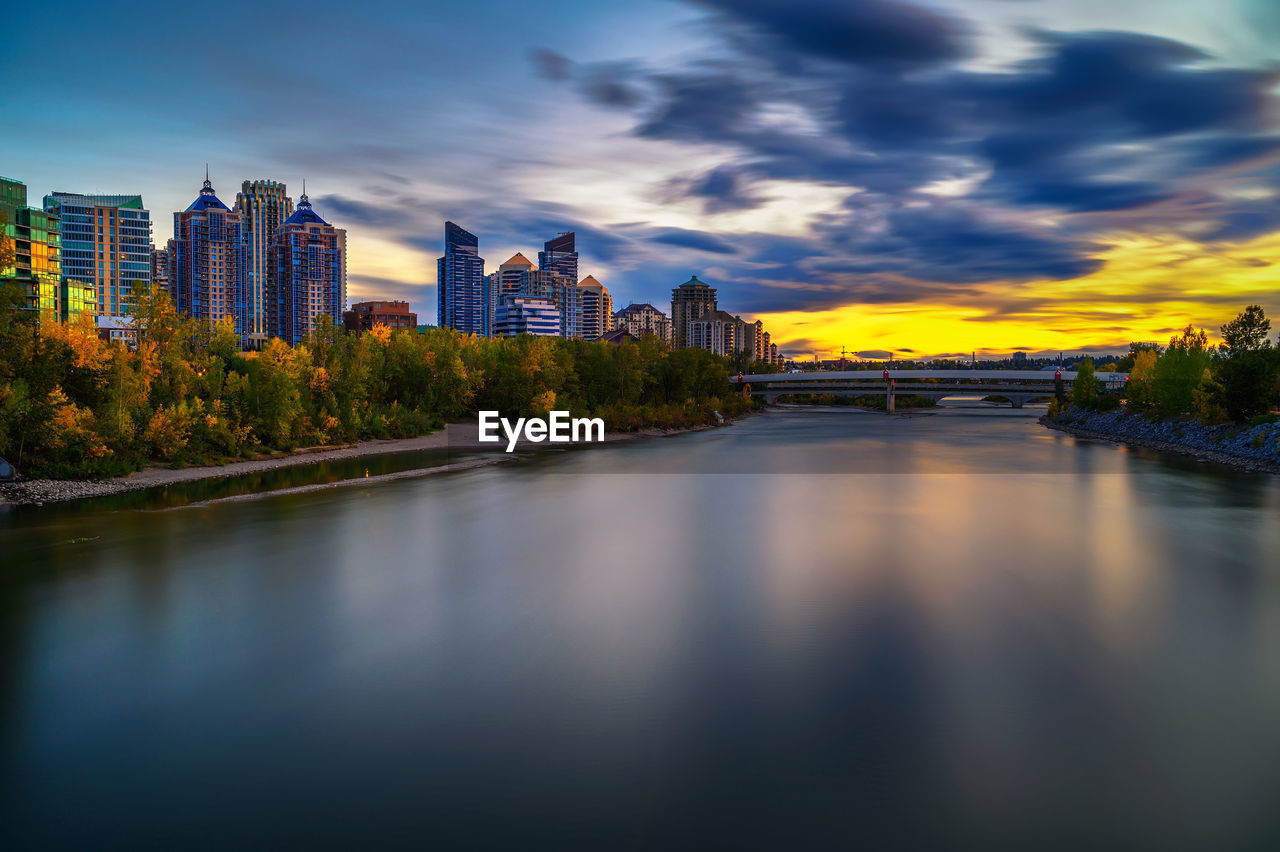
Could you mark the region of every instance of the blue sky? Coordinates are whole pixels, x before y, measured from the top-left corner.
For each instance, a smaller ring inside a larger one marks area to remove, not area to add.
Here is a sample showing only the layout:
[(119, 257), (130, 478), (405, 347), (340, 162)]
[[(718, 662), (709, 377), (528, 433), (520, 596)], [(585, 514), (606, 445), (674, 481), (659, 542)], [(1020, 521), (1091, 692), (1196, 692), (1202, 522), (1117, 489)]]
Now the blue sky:
[(609, 285), (617, 303), (667, 300), (670, 288), (693, 272), (720, 285), (723, 307), (768, 320), (795, 353), (848, 343), (853, 348), (1009, 349), (1102, 348), (1161, 334), (1187, 321), (1214, 327), (1249, 300), (1280, 312), (1271, 264), (1280, 259), (1280, 157), (1276, 105), (1280, 5), (1259, 0), (1134, 2), (1130, 0), (944, 0), (923, 4), (877, 0), (387, 3), (183, 6), (176, 4), (25, 4), (6, 12), (16, 48), (0, 57), (0, 173), (28, 182), (29, 191), (141, 192), (153, 214), (157, 243), (170, 236), (172, 214), (197, 194), (206, 161), (224, 202), (245, 178), (283, 179), (296, 197), (304, 177), (317, 212), (350, 232), (352, 297), (408, 297), (426, 322), (434, 316), (434, 273), (445, 217), (476, 231), (490, 268), (564, 230), (577, 229), (583, 269)]

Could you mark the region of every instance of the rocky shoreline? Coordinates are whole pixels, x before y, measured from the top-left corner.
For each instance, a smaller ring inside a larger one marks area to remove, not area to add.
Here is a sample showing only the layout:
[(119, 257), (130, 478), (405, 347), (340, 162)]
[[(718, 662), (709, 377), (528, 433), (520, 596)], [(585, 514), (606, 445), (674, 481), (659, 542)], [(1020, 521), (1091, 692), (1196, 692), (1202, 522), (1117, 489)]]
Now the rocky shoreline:
[[(0, 506), (40, 506), (50, 503), (89, 499), (176, 483), (247, 475), (280, 468), (328, 461), (424, 450), (449, 450), (472, 455), (478, 452), (495, 452), (492, 445), (480, 445), (476, 439), (476, 423), (453, 423), (438, 432), (416, 438), (368, 441), (328, 448), (311, 448), (288, 455), (234, 462), (222, 465), (176, 469), (152, 467), (125, 476), (100, 480), (70, 480), (32, 479), (0, 484)], [(660, 437), (716, 428), (713, 424), (673, 429), (649, 429), (632, 432), (606, 432), (604, 443)], [(430, 468), (428, 473), (471, 468), (476, 464), (469, 460)], [(536, 451), (548, 447), (521, 440), (516, 449), (521, 452)], [(750, 412), (732, 419), (726, 418), (724, 426), (755, 413)], [(390, 474), (385, 478), (398, 478), (415, 472), (405, 471), (398, 475)]]
[(1205, 426), (1192, 419), (1149, 420), (1141, 415), (1117, 411), (1102, 413), (1086, 411), (1072, 407), (1056, 420), (1046, 415), (1039, 422), (1046, 427), (1084, 438), (1103, 440), (1192, 457), (1249, 471), (1280, 474), (1280, 422), (1250, 427), (1233, 425)]

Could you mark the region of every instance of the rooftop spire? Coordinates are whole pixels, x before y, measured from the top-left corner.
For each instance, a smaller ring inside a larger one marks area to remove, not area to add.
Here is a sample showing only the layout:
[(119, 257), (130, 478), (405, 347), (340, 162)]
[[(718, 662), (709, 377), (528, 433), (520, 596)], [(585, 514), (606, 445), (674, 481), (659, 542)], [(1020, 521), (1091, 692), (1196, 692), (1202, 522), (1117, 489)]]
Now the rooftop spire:
[(201, 192), (201, 195), (213, 196), (215, 194), (210, 180), (208, 163), (206, 163), (206, 175)]

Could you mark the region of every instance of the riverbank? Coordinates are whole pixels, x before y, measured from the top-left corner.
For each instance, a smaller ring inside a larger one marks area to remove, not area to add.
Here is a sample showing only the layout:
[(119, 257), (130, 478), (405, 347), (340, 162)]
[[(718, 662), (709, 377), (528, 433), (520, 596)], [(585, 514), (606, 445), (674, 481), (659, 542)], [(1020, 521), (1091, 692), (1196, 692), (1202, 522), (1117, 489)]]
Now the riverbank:
[(1280, 422), (1251, 427), (1229, 425), (1205, 426), (1193, 420), (1149, 420), (1140, 415), (1117, 411), (1100, 413), (1071, 408), (1055, 421), (1047, 416), (1040, 418), (1041, 425), (1079, 437), (1102, 440), (1187, 456), (1250, 471), (1280, 474)]
[[(505, 453), (506, 439), (499, 445), (479, 442), (476, 421), (451, 424), (429, 435), (404, 439), (374, 440), (327, 448), (310, 448), (290, 454), (235, 462), (222, 465), (180, 468), (152, 466), (125, 476), (99, 480), (66, 480), (36, 479), (0, 484), (0, 505), (32, 505), (86, 499), (180, 483), (256, 474), (281, 468), (406, 452), (435, 450), (459, 454), (462, 458), (444, 465), (358, 480), (347, 480), (315, 487), (336, 487), (346, 482), (367, 483), (410, 475), (423, 475), (466, 469), (481, 464), (510, 459), (516, 454), (551, 449), (564, 449), (565, 445), (550, 445), (521, 438), (512, 454)], [(602, 444), (670, 436), (720, 427), (714, 424), (671, 429), (652, 428), (630, 432), (607, 432)], [(725, 418), (724, 426), (755, 413), (749, 412), (733, 419)], [(476, 459), (477, 454), (492, 456), (492, 460)], [(574, 447), (593, 446), (585, 443)]]

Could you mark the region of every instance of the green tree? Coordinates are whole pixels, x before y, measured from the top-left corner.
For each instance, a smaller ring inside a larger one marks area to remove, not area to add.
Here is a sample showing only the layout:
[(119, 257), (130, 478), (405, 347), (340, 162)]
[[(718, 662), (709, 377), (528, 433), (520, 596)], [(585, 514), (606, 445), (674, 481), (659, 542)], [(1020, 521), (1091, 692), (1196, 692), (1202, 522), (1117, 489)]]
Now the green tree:
[(1222, 354), (1215, 365), (1210, 396), (1224, 410), (1230, 419), (1241, 422), (1268, 411), (1275, 397), (1277, 375), (1280, 371), (1275, 352), (1268, 337), (1271, 323), (1260, 306), (1251, 304), (1235, 318), (1221, 327), (1224, 342)]
[(1188, 325), (1181, 334), (1172, 338), (1166, 351), (1158, 358), (1152, 382), (1152, 397), (1155, 408), (1162, 416), (1169, 417), (1192, 413), (1195, 403), (1195, 392), (1202, 382), (1210, 361), (1205, 332)]
[(1096, 408), (1101, 390), (1100, 382), (1096, 377), (1092, 358), (1087, 356), (1077, 369), (1072, 388), (1072, 401), (1076, 406), (1087, 409)]

